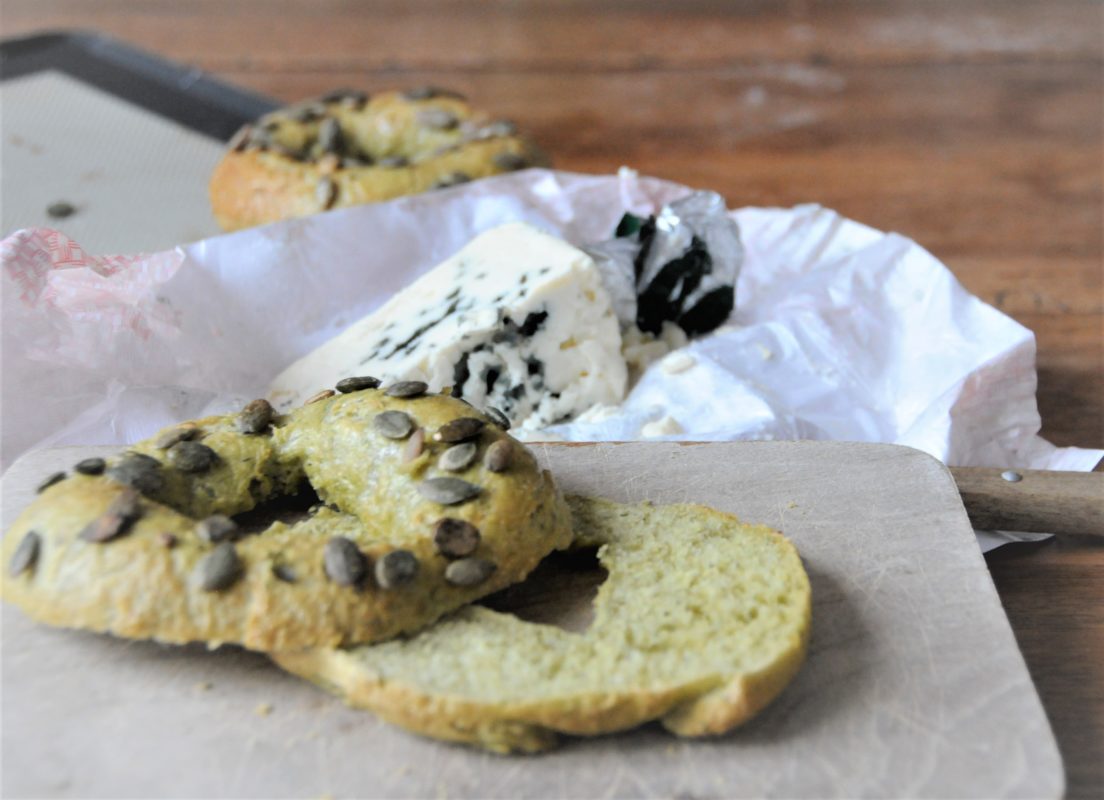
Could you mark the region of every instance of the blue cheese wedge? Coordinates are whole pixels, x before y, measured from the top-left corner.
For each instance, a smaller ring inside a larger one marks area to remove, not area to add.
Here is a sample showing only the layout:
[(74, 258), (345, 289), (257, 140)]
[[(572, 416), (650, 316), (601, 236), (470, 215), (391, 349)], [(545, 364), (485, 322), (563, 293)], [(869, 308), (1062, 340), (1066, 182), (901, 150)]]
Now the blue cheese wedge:
[(392, 298), (389, 302), (287, 368), (273, 383), (270, 394), (278, 402), (297, 403), (348, 376), (371, 375), (386, 381), (424, 380), (432, 391), (447, 390), (478, 408), (495, 406), (523, 429), (534, 429), (569, 419), (594, 405), (619, 403), (625, 395), (627, 375), (618, 320), (594, 262), (587, 254), (525, 223), (511, 223), (486, 232)]

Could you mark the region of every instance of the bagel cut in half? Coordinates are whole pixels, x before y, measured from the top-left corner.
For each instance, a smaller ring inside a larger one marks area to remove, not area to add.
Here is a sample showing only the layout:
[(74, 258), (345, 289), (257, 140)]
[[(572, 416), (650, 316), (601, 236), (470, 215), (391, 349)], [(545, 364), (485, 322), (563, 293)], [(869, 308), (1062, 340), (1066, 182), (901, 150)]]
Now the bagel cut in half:
[(656, 719), (677, 735), (692, 737), (721, 734), (746, 721), (770, 703), (795, 676), (805, 656), (811, 617), (811, 587), (795, 547), (780, 534), (764, 526), (741, 524), (734, 516), (696, 505), (621, 505), (602, 500), (570, 497), (578, 546), (598, 545), (598, 560), (609, 573), (594, 599), (594, 622), (582, 633), (530, 622), (484, 607), (468, 606), (415, 636), (373, 646), (276, 654), (278, 664), (392, 723), (430, 737), (477, 745), (499, 753), (540, 751), (555, 746), (558, 733), (589, 736), (623, 730)]
[(239, 131), (213, 173), (208, 187), (212, 209), (219, 226), (228, 231), (333, 209), (381, 201), (455, 185), (493, 175), (549, 164), (545, 155), (508, 120), (495, 119), (472, 106), (458, 93), (432, 87), (424, 87), (401, 92), (384, 92), (370, 97), (361, 91), (345, 90), (272, 112)]

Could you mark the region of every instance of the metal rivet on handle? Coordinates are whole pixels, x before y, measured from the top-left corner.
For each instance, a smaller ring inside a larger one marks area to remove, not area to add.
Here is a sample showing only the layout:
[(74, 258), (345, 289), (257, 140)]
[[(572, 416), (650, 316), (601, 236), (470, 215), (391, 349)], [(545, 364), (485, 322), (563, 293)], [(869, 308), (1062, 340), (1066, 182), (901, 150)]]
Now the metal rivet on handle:
[(1007, 470), (1001, 473), (1001, 478), (1006, 481), (1015, 483), (1023, 480), (1022, 474), (1013, 470)]

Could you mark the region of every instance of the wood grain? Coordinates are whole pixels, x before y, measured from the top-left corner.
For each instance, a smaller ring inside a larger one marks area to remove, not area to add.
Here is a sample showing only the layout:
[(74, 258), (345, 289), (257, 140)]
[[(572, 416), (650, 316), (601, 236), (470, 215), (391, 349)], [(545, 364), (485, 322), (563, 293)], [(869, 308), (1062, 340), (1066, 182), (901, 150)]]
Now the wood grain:
[(978, 529), (1069, 534), (1104, 537), (1104, 473), (1088, 473), (1028, 470), (1004, 471), (992, 468), (969, 468), (957, 467), (950, 468), (972, 524)]
[[(866, 223), (910, 235), (948, 264), (965, 286), (1035, 332), (1038, 344), (1039, 403), (1044, 435), (1058, 445), (1104, 447), (1104, 6), (1090, 0), (985, 0), (981, 2), (771, 2), (584, 0), (414, 0), (294, 2), (290, 0), (98, 0), (45, 0), (5, 0), (0, 15), (4, 37), (49, 29), (94, 28), (285, 101), (346, 85), (375, 89), (429, 82), (456, 86), (484, 106), (517, 120), (545, 144), (563, 169), (609, 172), (626, 163), (647, 173), (720, 190), (733, 205), (820, 202)], [(993, 575), (1052, 720), (1065, 758), (1071, 798), (1104, 796), (1104, 624), (1098, 610), (1104, 606), (1104, 546), (1075, 539), (990, 556)]]
[(1090, 0), (1057, 3), (992, 0), (985, 2), (776, 2), (768, 0), (735, 3), (724, 0), (618, 0), (596, 3), (585, 0), (315, 0), (239, 0), (231, 4), (214, 0), (96, 0), (94, 19), (89, 16), (89, 0), (5, 0), (4, 9), (6, 35), (41, 28), (95, 27), (131, 39), (178, 59), (205, 63), (218, 72), (233, 64), (247, 64), (256, 70), (321, 71), (348, 62), (368, 69), (509, 67), (522, 70), (542, 67), (567, 71), (704, 67), (771, 60), (885, 63), (1099, 58), (1099, 7)]
[(1058, 537), (1042, 544), (1011, 546), (992, 552), (987, 559), (996, 586), (1055, 733), (1066, 766), (1068, 798), (1098, 798), (1104, 785), (1104, 761), (1100, 757), (1100, 744), (1104, 739), (1104, 610), (1104, 544), (1097, 540)]

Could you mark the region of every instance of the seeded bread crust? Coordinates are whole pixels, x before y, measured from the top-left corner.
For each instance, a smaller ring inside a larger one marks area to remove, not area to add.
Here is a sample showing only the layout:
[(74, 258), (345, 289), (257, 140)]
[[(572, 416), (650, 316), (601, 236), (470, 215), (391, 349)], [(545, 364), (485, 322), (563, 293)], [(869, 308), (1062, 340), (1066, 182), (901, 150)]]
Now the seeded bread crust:
[[(391, 397), (377, 388), (321, 399), (273, 420), (273, 426), (256, 435), (239, 433), (236, 414), (198, 420), (196, 441), (218, 453), (215, 465), (197, 474), (180, 471), (155, 437), (131, 448), (160, 460), (161, 486), (140, 496), (140, 516), (118, 536), (102, 543), (81, 538), (89, 523), (104, 517), (112, 503), (129, 489), (110, 475), (74, 474), (45, 488), (3, 537), (3, 598), (21, 607), (30, 617), (48, 624), (172, 642), (234, 643), (265, 651), (372, 642), (424, 627), (450, 611), (521, 579), (549, 552), (570, 542), (570, 512), (551, 480), (525, 448), (468, 405), (445, 396)], [(218, 546), (200, 537), (198, 521), (217, 514), (232, 515), (252, 509), (262, 501), (290, 493), (308, 479), (325, 505), (298, 522), (279, 522), (233, 543), (241, 569), (226, 589), (203, 588), (213, 578), (205, 561)], [(457, 559), (443, 556), (434, 540), (435, 523), (445, 517), (467, 521), (480, 533), (466, 578), (475, 585), (455, 585)], [(451, 443), (434, 441), (433, 434), (460, 417), (483, 421), (473, 439), (479, 453), (471, 465), (459, 472), (443, 472), (437, 461)], [(334, 536), (349, 539), (365, 559), (366, 576), (354, 585), (338, 584), (327, 564), (326, 545)], [(411, 460), (412, 438), (387, 439), (373, 421), (382, 411), (400, 411), (425, 431), (424, 451)], [(407, 583), (383, 589), (374, 570), (385, 553), (405, 549), (417, 560), (417, 574)], [(426, 478), (455, 477), (480, 488), (478, 496), (452, 506), (424, 496)], [(483, 464), (488, 447), (504, 441), (512, 456), (505, 471), (493, 472)], [(37, 550), (30, 562), (16, 550), (32, 531), (37, 535)]]
[(559, 733), (589, 736), (623, 730), (657, 719), (674, 734), (690, 737), (724, 734), (766, 707), (796, 675), (806, 653), (811, 616), (811, 588), (795, 547), (780, 534), (765, 527), (740, 524), (736, 518), (702, 506), (628, 506), (578, 497), (570, 499), (578, 539), (599, 546), (599, 559), (610, 573), (594, 602), (595, 622), (582, 634), (529, 622), (482, 607), (466, 607), (415, 636), (378, 645), (348, 649), (316, 649), (273, 656), (279, 665), (340, 696), (348, 705), (373, 711), (383, 719), (426, 736), (476, 745), (497, 752), (537, 752), (555, 746)]
[[(454, 94), (429, 90), (419, 93), (384, 92), (368, 99), (350, 95), (276, 111), (241, 132), (212, 175), (208, 190), (215, 218), (224, 230), (235, 230), (291, 217), (304, 216), (330, 209), (382, 201), (527, 167), (547, 165), (547, 158), (531, 141), (517, 134), (510, 123), (495, 121)], [(337, 120), (341, 133), (338, 146), (326, 141), (321, 128), (327, 119)], [(342, 156), (359, 155), (341, 166)], [(388, 160), (404, 159), (407, 163), (393, 166)]]

